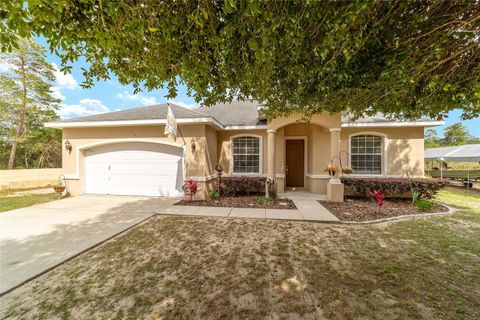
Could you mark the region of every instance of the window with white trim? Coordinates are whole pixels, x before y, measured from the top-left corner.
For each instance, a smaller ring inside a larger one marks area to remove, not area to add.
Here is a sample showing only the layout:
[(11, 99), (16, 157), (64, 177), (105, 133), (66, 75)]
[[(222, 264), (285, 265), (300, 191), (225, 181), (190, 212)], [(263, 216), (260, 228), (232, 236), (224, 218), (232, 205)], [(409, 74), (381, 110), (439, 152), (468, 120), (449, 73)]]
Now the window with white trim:
[(382, 174), (382, 137), (373, 135), (359, 135), (351, 137), (351, 166), (355, 174)]
[(260, 173), (260, 138), (251, 136), (241, 136), (233, 139), (233, 173)]

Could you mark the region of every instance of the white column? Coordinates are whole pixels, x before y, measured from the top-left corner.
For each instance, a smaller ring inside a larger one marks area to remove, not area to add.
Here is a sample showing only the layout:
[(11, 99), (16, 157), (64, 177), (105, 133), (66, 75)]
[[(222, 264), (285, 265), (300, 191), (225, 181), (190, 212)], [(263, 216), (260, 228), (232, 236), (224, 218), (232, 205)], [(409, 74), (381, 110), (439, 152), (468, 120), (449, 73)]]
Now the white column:
[(344, 196), (344, 186), (341, 181), (339, 177), (340, 165), (339, 155), (340, 147), (340, 128), (331, 128), (330, 131), (330, 153), (333, 164), (337, 169), (334, 176), (332, 176), (327, 184), (327, 196), (328, 200), (335, 202), (343, 202)]
[(341, 129), (339, 128), (334, 128), (330, 129), (330, 157), (332, 160), (334, 166), (338, 169), (335, 173), (335, 175), (330, 178), (331, 181), (336, 183), (340, 182), (339, 173), (340, 175), (340, 161), (339, 157), (340, 145), (340, 133)]
[(273, 179), (275, 178), (275, 136), (276, 130), (274, 129), (268, 129), (267, 132), (268, 137), (267, 146), (267, 177)]

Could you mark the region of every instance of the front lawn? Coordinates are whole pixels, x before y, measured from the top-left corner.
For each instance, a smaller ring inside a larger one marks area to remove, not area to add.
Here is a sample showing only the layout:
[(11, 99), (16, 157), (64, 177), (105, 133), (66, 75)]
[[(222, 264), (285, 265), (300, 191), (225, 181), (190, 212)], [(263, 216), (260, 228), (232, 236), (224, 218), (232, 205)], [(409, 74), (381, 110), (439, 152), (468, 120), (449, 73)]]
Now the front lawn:
[(74, 318), (243, 319), (321, 319), (480, 319), (480, 195), (449, 189), (441, 192), (439, 198), (451, 205), (458, 204), (464, 208), (453, 215), (366, 226), (342, 226), (305, 222), (156, 216), (140, 226), (26, 284), (1, 298), (1, 318)]
[(0, 196), (0, 212), (2, 212), (29, 206), (36, 204), (38, 204), (60, 199), (61, 195), (54, 193), (46, 193), (42, 194), (28, 194), (16, 196)]

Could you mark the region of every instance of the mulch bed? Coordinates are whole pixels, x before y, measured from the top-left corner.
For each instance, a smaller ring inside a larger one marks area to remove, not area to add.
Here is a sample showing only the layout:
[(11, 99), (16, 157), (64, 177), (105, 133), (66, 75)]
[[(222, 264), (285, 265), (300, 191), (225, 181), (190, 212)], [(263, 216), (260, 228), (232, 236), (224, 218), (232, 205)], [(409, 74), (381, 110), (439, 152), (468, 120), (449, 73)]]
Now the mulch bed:
[(196, 200), (190, 201), (184, 199), (174, 204), (177, 205), (197, 206), (220, 207), (248, 208), (282, 209), (296, 209), (296, 207), (291, 199), (280, 199), (276, 202), (272, 204), (261, 204), (256, 202), (254, 198), (262, 198), (262, 196), (247, 196), (229, 197), (225, 196), (227, 197), (222, 197), (216, 200)]
[(325, 201), (318, 201), (334, 214), (339, 219), (343, 221), (366, 221), (393, 217), (407, 215), (421, 214), (437, 212), (447, 212), (448, 208), (439, 204), (435, 204), (434, 208), (430, 211), (422, 211), (413, 205), (410, 199), (385, 199), (382, 207), (378, 208), (375, 202), (369, 199), (355, 198), (347, 198), (345, 202), (340, 203)]

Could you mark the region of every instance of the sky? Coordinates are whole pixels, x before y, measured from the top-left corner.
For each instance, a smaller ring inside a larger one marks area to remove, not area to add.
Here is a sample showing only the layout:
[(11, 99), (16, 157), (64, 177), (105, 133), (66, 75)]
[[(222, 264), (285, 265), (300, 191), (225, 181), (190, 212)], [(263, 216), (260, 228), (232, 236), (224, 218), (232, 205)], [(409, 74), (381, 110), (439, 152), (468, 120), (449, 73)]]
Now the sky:
[(56, 81), (53, 89), (56, 97), (63, 100), (60, 111), (60, 116), (64, 119), (132, 108), (162, 103), (168, 101), (189, 108), (194, 108), (198, 107), (193, 98), (186, 96), (187, 88), (182, 85), (178, 86), (178, 93), (176, 98), (171, 100), (166, 99), (167, 90), (160, 90), (148, 91), (144, 90), (138, 94), (134, 94), (133, 86), (129, 85), (121, 85), (117, 79), (113, 74), (110, 75), (111, 79), (106, 81), (96, 81), (92, 88), (86, 89), (79, 87), (83, 80), (83, 76), (81, 68), (85, 68), (89, 65), (84, 61), (79, 61), (72, 65), (71, 74), (65, 74), (60, 71), (61, 65), (61, 59), (48, 51), (48, 44), (45, 38), (39, 38), (35, 41), (47, 48), (47, 61), (53, 64), (56, 70)]
[[(55, 66), (57, 70), (54, 91), (55, 95), (63, 100), (60, 111), (60, 115), (63, 119), (131, 108), (167, 102), (165, 96), (167, 93), (167, 89), (150, 91), (144, 90), (138, 94), (133, 94), (133, 86), (129, 85), (121, 85), (112, 73), (111, 79), (107, 81), (97, 81), (93, 87), (88, 89), (83, 89), (79, 85), (83, 80), (81, 68), (87, 66), (86, 61), (79, 61), (72, 65), (72, 73), (66, 75), (59, 71), (60, 65), (60, 59), (49, 52), (46, 39), (39, 37), (36, 41), (47, 48), (47, 60)], [(178, 94), (176, 98), (168, 101), (189, 108), (199, 107), (192, 98), (187, 95), (187, 88), (183, 85), (178, 85)], [(451, 111), (445, 120), (446, 124), (435, 128), (441, 137), (444, 127), (455, 123), (460, 122), (461, 110)], [(480, 118), (463, 121), (469, 132), (480, 138)]]

